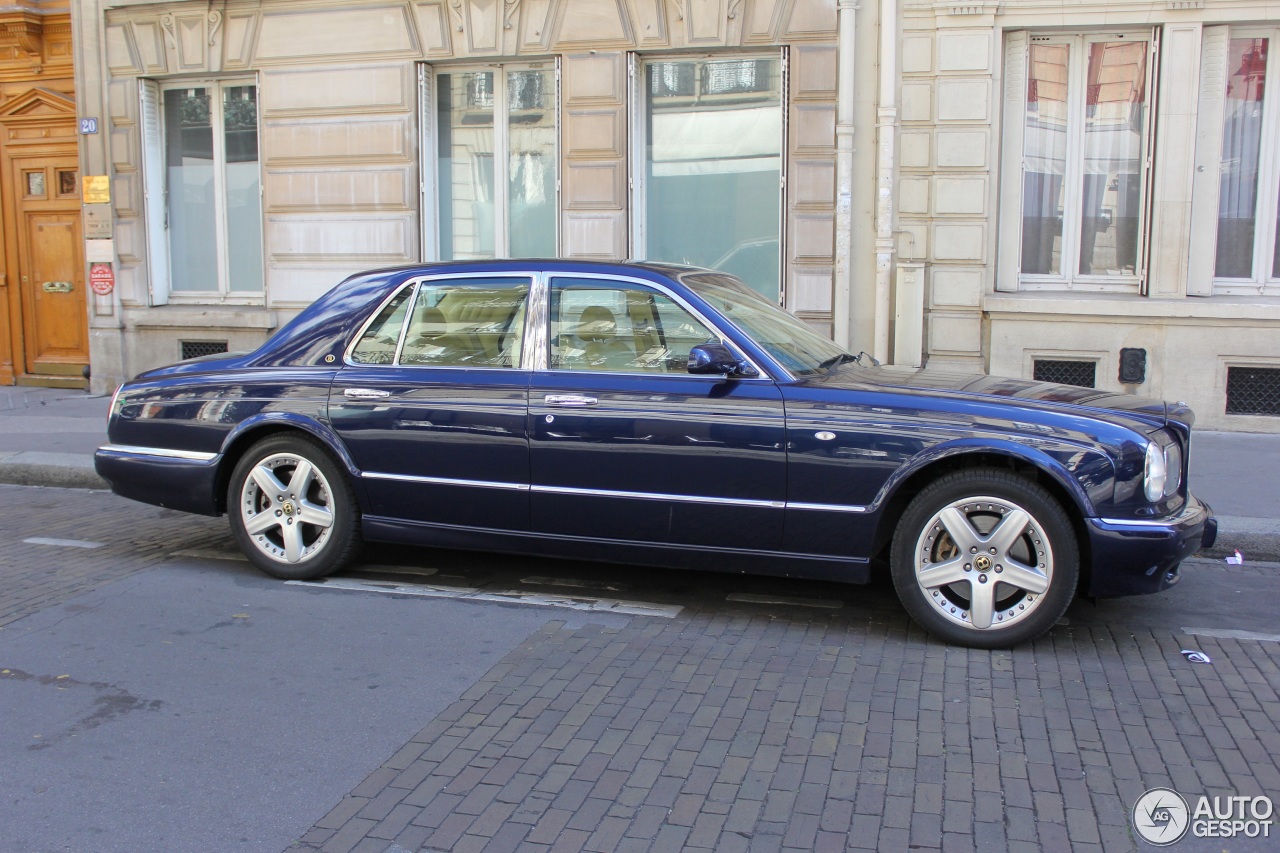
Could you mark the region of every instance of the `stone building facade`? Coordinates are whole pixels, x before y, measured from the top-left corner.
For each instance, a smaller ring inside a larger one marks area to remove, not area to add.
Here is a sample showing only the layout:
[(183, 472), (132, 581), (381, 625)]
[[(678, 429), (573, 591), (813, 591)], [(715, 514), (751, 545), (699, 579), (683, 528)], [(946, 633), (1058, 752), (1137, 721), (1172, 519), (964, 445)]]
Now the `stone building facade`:
[(923, 260), (927, 297), (924, 335), (930, 360), (967, 361), (996, 375), (1053, 378), (1191, 402), (1202, 427), (1272, 432), (1280, 428), (1280, 244), (1277, 231), (1280, 174), (1280, 19), (1271, 3), (1206, 0), (1079, 2), (1074, 0), (979, 0), (969, 3), (915, 3), (902, 6), (899, 128), (897, 258)]
[[(100, 115), (105, 132), (85, 139), (87, 172), (111, 175), (117, 288), (93, 302), (94, 386), (105, 389), (125, 374), (213, 346), (248, 348), (351, 271), (427, 259), (525, 255), (589, 258), (659, 257), (742, 269), (754, 285), (829, 332), (835, 307), (837, 4), (824, 2), (637, 2), (586, 0), (474, 0), (140, 3), (82, 0), (77, 16), (85, 90), (91, 93), (83, 111)], [(870, 100), (863, 102), (861, 119), (873, 123)]]
[(250, 348), (349, 272), (420, 260), (490, 256), (639, 257), (721, 266), (849, 346), (889, 361), (1069, 381), (1189, 401), (1206, 427), (1268, 431), (1280, 429), (1280, 108), (1280, 22), (1267, 0), (974, 0), (968, 3), (831, 0), (230, 0), (154, 3), (129, 0), (72, 0), (80, 117), (98, 119), (100, 133), (81, 136), (82, 172), (110, 178), (109, 220), (86, 245), (93, 258), (109, 257), (116, 287), (88, 300), (93, 387), (103, 391), (137, 370), (209, 350)]

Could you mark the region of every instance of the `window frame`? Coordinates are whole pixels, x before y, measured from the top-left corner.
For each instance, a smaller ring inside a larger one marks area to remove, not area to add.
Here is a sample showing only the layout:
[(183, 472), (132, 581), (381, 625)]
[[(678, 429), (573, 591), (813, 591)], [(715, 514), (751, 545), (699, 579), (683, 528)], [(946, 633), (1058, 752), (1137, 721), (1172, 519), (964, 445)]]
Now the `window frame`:
[[(1280, 98), (1280, 26), (1228, 26), (1225, 37), (1227, 46), (1232, 39), (1268, 38), (1268, 66), (1264, 80), (1264, 90), (1272, 95), (1263, 103), (1253, 255), (1251, 267), (1253, 274), (1248, 278), (1227, 278), (1216, 275), (1217, 228), (1220, 199), (1218, 190), (1214, 195), (1213, 263), (1209, 268), (1212, 274), (1212, 292), (1216, 295), (1280, 295), (1280, 271), (1274, 263), (1277, 238), (1277, 222), (1280, 218), (1280, 106), (1277, 102)], [(1217, 108), (1222, 112), (1214, 118), (1220, 136), (1225, 120), (1226, 98), (1224, 78)], [(1220, 187), (1223, 139), (1219, 138), (1215, 148), (1218, 155), (1215, 188)]]
[[(262, 153), (261, 84), (256, 74), (211, 77), (207, 76), (159, 80), (147, 79), (139, 81), (142, 120), (144, 189), (146, 211), (151, 304), (205, 304), (260, 305), (265, 303), (267, 289), (265, 188)], [(215, 228), (213, 238), (216, 250), (218, 290), (176, 291), (172, 286), (167, 167), (169, 141), (164, 121), (164, 94), (168, 91), (193, 88), (209, 88), (211, 106), (216, 103), (217, 109), (210, 109), (214, 171)], [(255, 120), (255, 134), (257, 147), (259, 228), (263, 267), (262, 290), (234, 291), (230, 288), (230, 246), (227, 190), (224, 88), (252, 86), (259, 106)]]
[[(999, 246), (996, 291), (1109, 293), (1146, 295), (1148, 286), (1155, 135), (1157, 122), (1160, 46), (1158, 27), (1136, 29), (1052, 31), (1020, 30), (1005, 33), (1003, 133), (1002, 138)], [(1145, 79), (1146, 91), (1138, 181), (1140, 190), (1134, 273), (1129, 275), (1083, 274), (1079, 273), (1084, 193), (1084, 151), (1090, 45), (1114, 41), (1141, 42), (1147, 45)], [(1068, 59), (1067, 142), (1065, 157), (1062, 245), (1058, 273), (1023, 273), (1022, 262), (1026, 162), (1025, 139), (1031, 46), (1035, 44), (1066, 44), (1074, 55)]]
[[(629, 176), (630, 258), (652, 259), (648, 252), (648, 160), (647, 145), (649, 128), (647, 67), (664, 62), (777, 60), (779, 64), (779, 107), (780, 111), (778, 213), (778, 257), (777, 268), (778, 292), (774, 303), (785, 307), (787, 294), (788, 169), (789, 160), (788, 139), (791, 105), (788, 49), (784, 46), (770, 50), (735, 49), (721, 53), (630, 53), (628, 57), (628, 73), (631, 81), (629, 118), (631, 127), (628, 144)], [(740, 96), (741, 92), (729, 91), (707, 95), (697, 94), (685, 96), (692, 104), (703, 98), (730, 100)]]
[(552, 104), (546, 110), (553, 115), (555, 134), (555, 164), (554, 195), (555, 257), (564, 250), (561, 220), (562, 204), (563, 131), (561, 65), (560, 56), (545, 58), (532, 57), (506, 61), (447, 64), (418, 63), (418, 71), (420, 139), (427, 141), (420, 146), (421, 198), (421, 261), (430, 262), (442, 260), (441, 216), (439, 190), (442, 185), (440, 172), (441, 136), (437, 114), (436, 96), (439, 90), (439, 75), (486, 71), (494, 73), (493, 112), (494, 155), (493, 159), (494, 211), (493, 259), (510, 259), (509, 187), (510, 169), (508, 72), (551, 68), (553, 80)]

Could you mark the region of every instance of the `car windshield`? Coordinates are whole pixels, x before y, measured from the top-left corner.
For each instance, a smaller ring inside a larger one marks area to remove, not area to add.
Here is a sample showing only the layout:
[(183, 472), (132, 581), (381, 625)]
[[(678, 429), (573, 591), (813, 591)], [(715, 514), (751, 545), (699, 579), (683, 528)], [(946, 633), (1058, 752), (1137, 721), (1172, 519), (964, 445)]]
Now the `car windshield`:
[(708, 272), (682, 275), (681, 280), (764, 349), (778, 362), (794, 375), (811, 375), (848, 361), (856, 361), (856, 357), (829, 339), (825, 338), (803, 321), (762, 297), (736, 278), (725, 274)]

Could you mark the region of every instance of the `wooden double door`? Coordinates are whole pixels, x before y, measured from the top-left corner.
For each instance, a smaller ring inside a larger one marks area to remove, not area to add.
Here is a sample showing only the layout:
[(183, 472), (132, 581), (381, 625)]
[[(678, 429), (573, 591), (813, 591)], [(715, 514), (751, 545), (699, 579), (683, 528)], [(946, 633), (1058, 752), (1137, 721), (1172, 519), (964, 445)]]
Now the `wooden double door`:
[(50, 150), (45, 153), (21, 152), (5, 157), (10, 190), (5, 219), (13, 236), (8, 245), (7, 275), (18, 304), (10, 303), (11, 323), (19, 325), (13, 337), (16, 380), (22, 384), (83, 386), (83, 370), (88, 364), (88, 321), (81, 218), (79, 164), (74, 146), (58, 146), (66, 150)]

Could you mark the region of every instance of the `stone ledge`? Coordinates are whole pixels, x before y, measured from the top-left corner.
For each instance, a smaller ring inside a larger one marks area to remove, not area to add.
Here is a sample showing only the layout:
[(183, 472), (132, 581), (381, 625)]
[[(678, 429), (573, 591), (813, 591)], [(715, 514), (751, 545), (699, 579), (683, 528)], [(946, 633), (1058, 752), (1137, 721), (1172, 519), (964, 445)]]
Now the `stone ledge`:
[(276, 311), (253, 306), (187, 306), (170, 305), (141, 309), (125, 309), (125, 327), (139, 329), (162, 328), (187, 328), (227, 330), (273, 330), (279, 325)]
[(985, 293), (981, 310), (990, 315), (1005, 315), (998, 319), (1027, 319), (1029, 315), (1065, 315), (1080, 322), (1094, 322), (1098, 316), (1111, 319), (1204, 320), (1254, 321), (1261, 325), (1280, 321), (1280, 300), (1257, 297), (1188, 297), (1184, 299), (1163, 299), (1131, 295), (1086, 293)]

